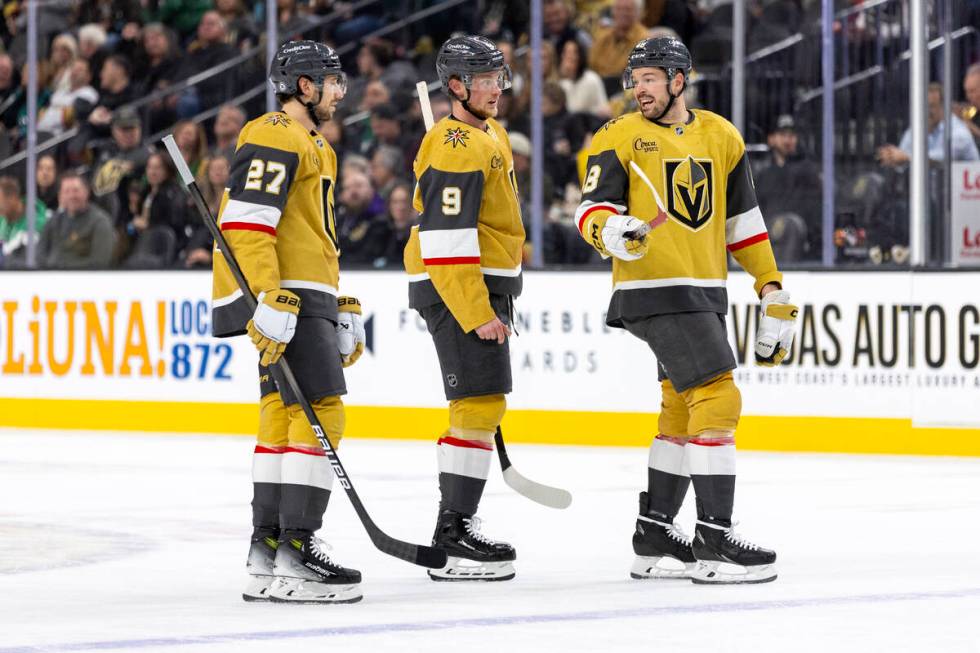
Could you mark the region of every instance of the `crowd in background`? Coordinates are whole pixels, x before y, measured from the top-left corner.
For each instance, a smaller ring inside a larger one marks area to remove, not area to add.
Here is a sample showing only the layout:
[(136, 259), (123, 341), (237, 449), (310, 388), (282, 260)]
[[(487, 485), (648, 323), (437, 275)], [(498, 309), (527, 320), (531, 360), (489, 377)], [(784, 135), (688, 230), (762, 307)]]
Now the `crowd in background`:
[[(38, 143), (54, 138), (58, 144), (43, 150), (37, 164), (37, 205), (25, 207), (23, 162), (3, 168), (2, 161), (22, 150), (26, 142), (26, 13), (22, 3), (6, 1), (0, 41), (0, 265), (9, 269), (25, 266), (27, 215), (33, 210), (37, 234), (37, 266), (44, 268), (190, 268), (210, 266), (211, 242), (156, 139), (171, 131), (213, 211), (217, 212), (241, 126), (264, 111), (264, 2), (237, 0), (51, 0), (40, 6)], [(455, 30), (480, 33), (495, 39), (514, 72), (513, 88), (501, 98), (499, 118), (510, 133), (525, 219), (530, 217), (530, 96), (526, 0), (486, 0), (464, 3), (377, 39), (374, 30), (439, 2), (435, 0), (381, 0), (355, 6), (332, 0), (277, 0), (279, 36), (321, 39), (339, 49), (351, 83), (335, 119), (323, 127), (324, 135), (338, 153), (337, 221), (344, 266), (400, 267), (403, 246), (414, 223), (412, 162), (424, 131), (413, 90), (417, 79), (435, 80), (434, 61), (439, 44)], [(731, 8), (728, 0), (543, 0), (543, 86), (545, 228), (539, 246), (548, 264), (598, 263), (596, 254), (576, 233), (570, 219), (579, 200), (580, 175), (592, 133), (610, 118), (635, 109), (619, 78), (633, 44), (649, 36), (677, 36), (691, 47), (696, 67), (688, 105), (698, 107), (697, 72), (721, 66), (729, 57)], [(787, 113), (767, 124), (767, 149), (752, 158), (759, 198), (781, 261), (819, 259), (821, 246), (820, 169), (815, 157), (802, 146), (799, 121)], [(750, 0), (749, 48), (765, 46), (818, 19), (818, 0)], [(954, 134), (968, 134), (955, 158), (975, 158), (980, 119), (974, 112), (972, 122), (954, 123)], [(963, 82), (967, 106), (980, 107), (980, 69), (970, 69)], [(881, 169), (900, 169), (907, 143), (881, 149)], [(884, 251), (898, 262), (908, 234), (889, 232)], [(437, 119), (450, 111), (448, 99), (437, 91), (431, 96)], [(230, 61), (228, 68), (188, 86), (183, 82)], [(834, 239), (851, 237), (842, 225)], [(930, 118), (930, 131), (942, 127)]]

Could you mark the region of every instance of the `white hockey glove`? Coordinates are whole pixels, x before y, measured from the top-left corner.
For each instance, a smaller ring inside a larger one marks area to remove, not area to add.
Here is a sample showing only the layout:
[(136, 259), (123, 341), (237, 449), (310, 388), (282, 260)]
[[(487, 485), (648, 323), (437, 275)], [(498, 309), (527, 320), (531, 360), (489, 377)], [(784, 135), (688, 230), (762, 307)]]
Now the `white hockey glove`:
[(338, 298), (338, 320), (337, 324), (338, 348), (345, 368), (355, 363), (364, 351), (366, 336), (362, 316), (362, 311), (360, 303), (356, 298), (343, 296)]
[(798, 313), (798, 307), (789, 303), (790, 296), (787, 290), (778, 290), (766, 294), (761, 300), (761, 315), (755, 345), (755, 357), (757, 365), (766, 366), (775, 366), (779, 365), (790, 349), (793, 341), (795, 324)]
[(645, 222), (630, 215), (612, 215), (606, 221), (600, 232), (602, 246), (606, 253), (622, 260), (630, 261), (642, 258), (647, 254), (648, 246), (646, 237), (650, 230), (650, 226)]
[(278, 361), (295, 332), (296, 324), (300, 306), (300, 298), (288, 290), (277, 289), (269, 292), (261, 292), (257, 298), (258, 303), (252, 319), (247, 324), (246, 329), (249, 336), (261, 355), (260, 363), (264, 366), (270, 366)]

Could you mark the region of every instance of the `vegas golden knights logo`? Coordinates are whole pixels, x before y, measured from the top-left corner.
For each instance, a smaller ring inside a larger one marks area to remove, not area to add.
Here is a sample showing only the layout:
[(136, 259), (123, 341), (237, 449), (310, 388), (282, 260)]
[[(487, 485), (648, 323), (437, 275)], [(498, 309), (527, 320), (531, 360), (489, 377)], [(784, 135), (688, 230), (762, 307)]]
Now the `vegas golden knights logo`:
[(670, 215), (689, 228), (696, 230), (706, 225), (713, 215), (713, 167), (711, 159), (698, 159), (689, 156), (684, 160), (665, 160), (665, 183), (667, 190), (667, 210)]

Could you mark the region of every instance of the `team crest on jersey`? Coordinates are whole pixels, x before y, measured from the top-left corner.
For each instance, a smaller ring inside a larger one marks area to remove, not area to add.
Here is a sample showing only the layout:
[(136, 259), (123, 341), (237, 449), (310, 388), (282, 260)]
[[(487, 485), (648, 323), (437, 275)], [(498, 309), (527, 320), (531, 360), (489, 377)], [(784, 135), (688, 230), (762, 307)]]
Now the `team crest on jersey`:
[(466, 142), (469, 138), (469, 131), (458, 127), (447, 129), (444, 144), (451, 144), (455, 150), (457, 145), (464, 147), (468, 146)]
[(711, 159), (697, 159), (689, 156), (685, 159), (673, 160), (665, 160), (665, 184), (667, 188), (667, 211), (672, 217), (693, 230), (699, 229), (709, 222), (713, 214), (713, 163)]
[(264, 122), (273, 126), (280, 125), (284, 126), (288, 126), (291, 122), (289, 118), (281, 114), (275, 113), (266, 118)]

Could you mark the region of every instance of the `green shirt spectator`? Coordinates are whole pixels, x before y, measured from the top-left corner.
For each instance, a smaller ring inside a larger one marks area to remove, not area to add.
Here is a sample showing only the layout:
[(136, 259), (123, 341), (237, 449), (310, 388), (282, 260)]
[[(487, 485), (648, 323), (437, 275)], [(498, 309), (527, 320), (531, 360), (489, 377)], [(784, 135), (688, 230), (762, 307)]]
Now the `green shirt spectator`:
[(12, 177), (1, 177), (0, 182), (0, 266), (6, 269), (26, 267), (26, 254), (29, 240), (37, 242), (48, 216), (48, 210), (44, 203), (37, 199), (35, 206), (35, 230), (33, 239), (29, 238), (27, 213), (25, 209), (25, 201), (22, 197), (19, 181)]

